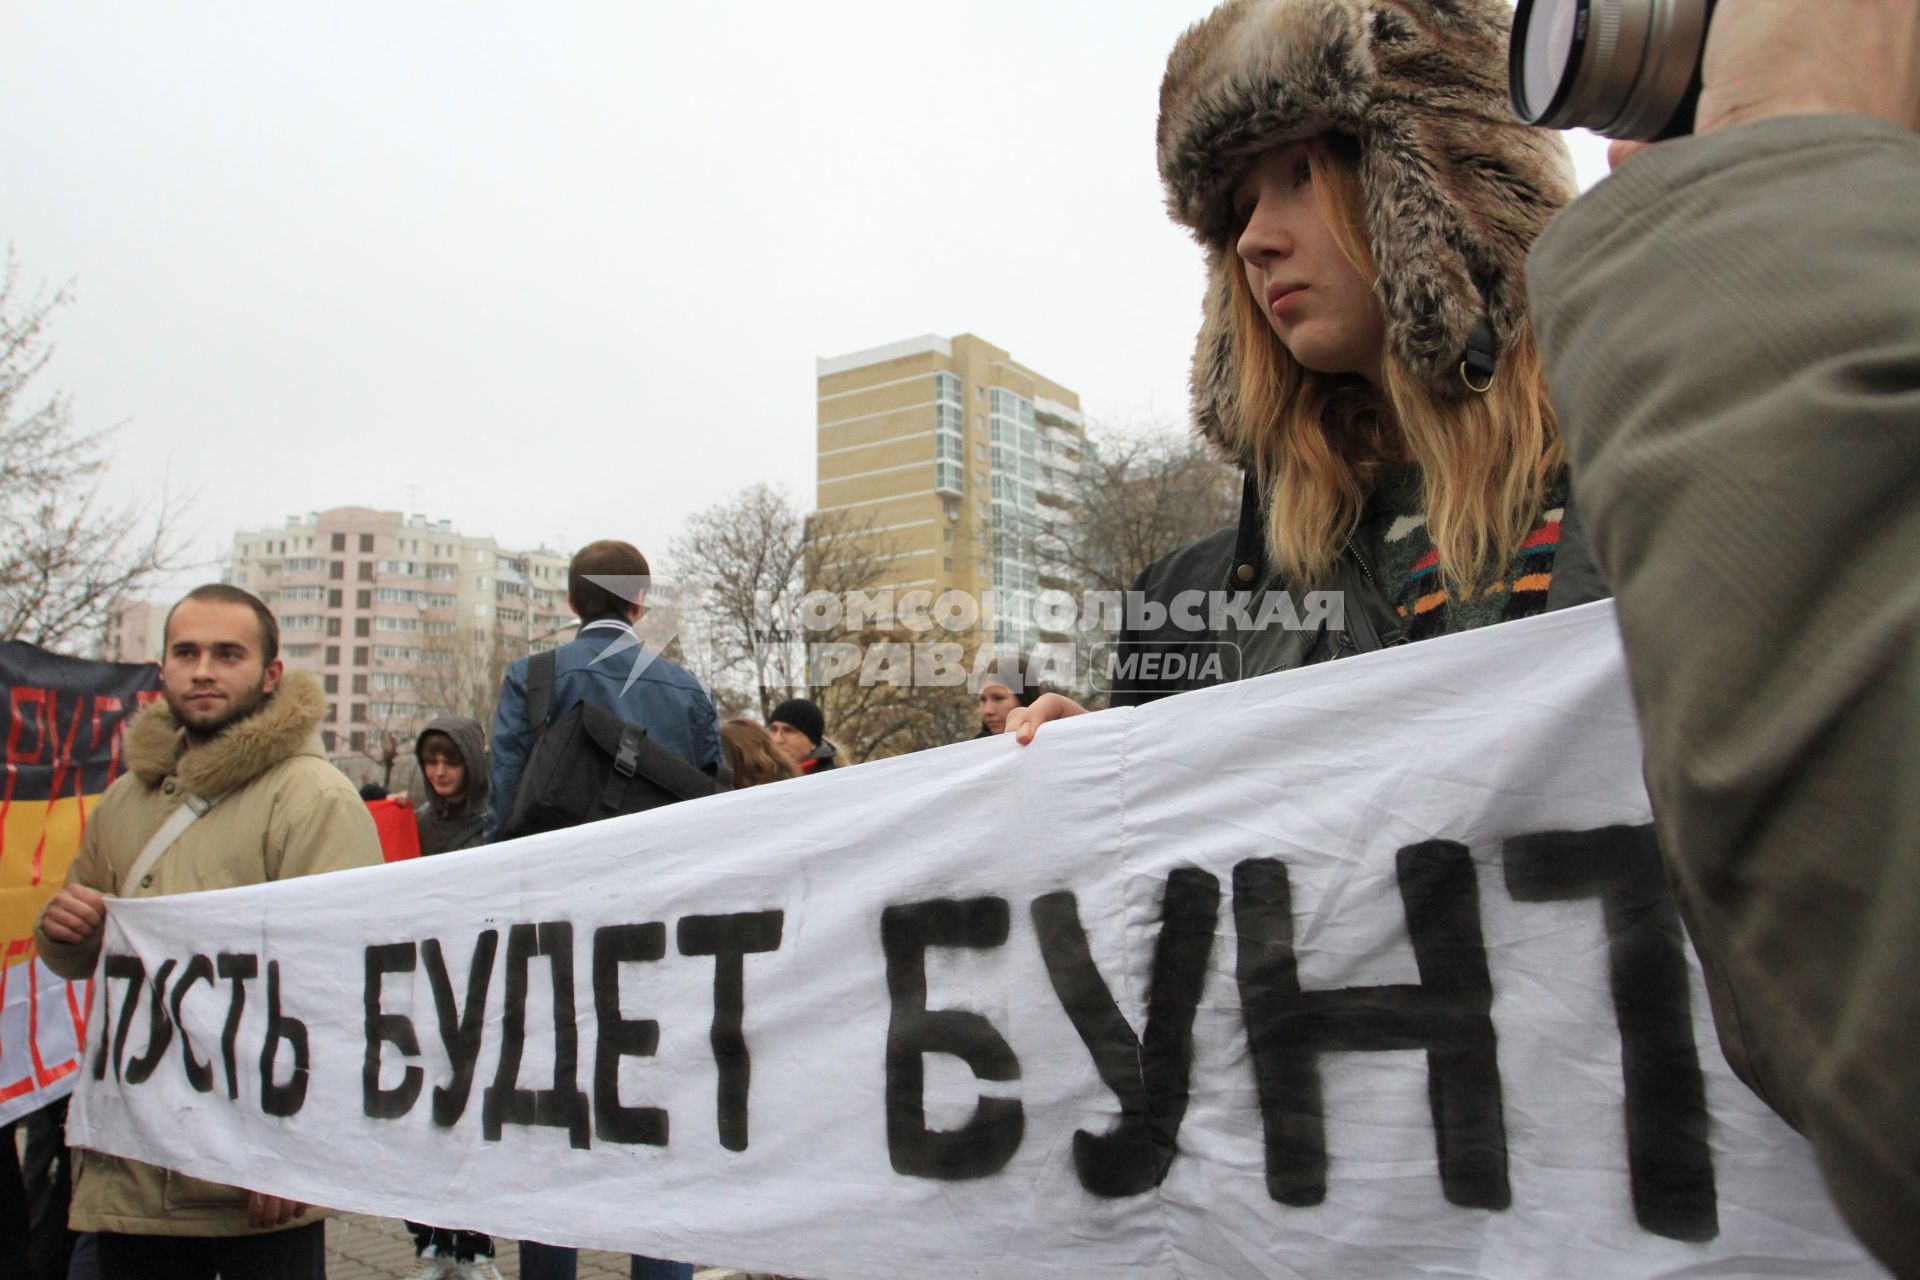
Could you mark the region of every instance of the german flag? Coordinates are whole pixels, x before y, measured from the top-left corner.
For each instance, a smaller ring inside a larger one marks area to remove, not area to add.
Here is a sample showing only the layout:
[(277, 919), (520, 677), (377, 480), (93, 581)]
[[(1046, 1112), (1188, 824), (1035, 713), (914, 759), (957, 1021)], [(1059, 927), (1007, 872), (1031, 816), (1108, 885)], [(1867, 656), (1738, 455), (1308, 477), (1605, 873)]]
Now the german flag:
[[(71, 990), (34, 961), (32, 927), (44, 903), (60, 886), (76, 852), (88, 817), (109, 783), (123, 771), (122, 735), (128, 718), (160, 695), (157, 668), (151, 664), (118, 664), (63, 657), (20, 641), (0, 642), (0, 741), (5, 751), (5, 771), (0, 783), (0, 1123), (57, 1095), (78, 1061), (71, 1053), (49, 1052), (51, 1040), (72, 1043), (83, 1025), (84, 993)], [(42, 1036), (48, 1018), (60, 1022), (60, 1037)]]

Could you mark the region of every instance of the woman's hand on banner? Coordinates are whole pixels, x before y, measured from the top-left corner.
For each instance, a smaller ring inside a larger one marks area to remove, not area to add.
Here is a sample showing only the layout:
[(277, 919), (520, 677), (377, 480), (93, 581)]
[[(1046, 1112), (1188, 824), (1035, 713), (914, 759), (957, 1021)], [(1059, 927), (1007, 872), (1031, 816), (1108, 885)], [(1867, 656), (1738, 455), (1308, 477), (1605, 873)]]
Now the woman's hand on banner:
[(311, 1206), (301, 1202), (251, 1191), (248, 1202), (249, 1224), (256, 1229), (270, 1229), (280, 1227), (306, 1214)]
[(65, 946), (85, 943), (97, 933), (105, 919), (106, 895), (84, 885), (70, 884), (65, 886), (50, 900), (42, 918), (42, 923), (48, 938)]
[(1006, 718), (1006, 732), (1022, 745), (1030, 744), (1039, 725), (1060, 719), (1086, 714), (1086, 709), (1075, 701), (1060, 694), (1049, 693), (1043, 695), (1028, 707), (1017, 707), (1009, 711)]

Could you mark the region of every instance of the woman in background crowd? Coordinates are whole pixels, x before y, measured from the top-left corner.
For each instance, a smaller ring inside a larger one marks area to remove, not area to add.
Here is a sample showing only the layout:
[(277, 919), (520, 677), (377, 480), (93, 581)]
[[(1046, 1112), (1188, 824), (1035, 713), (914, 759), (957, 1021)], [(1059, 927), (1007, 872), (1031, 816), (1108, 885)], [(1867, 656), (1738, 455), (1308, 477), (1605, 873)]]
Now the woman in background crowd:
[(1016, 708), (1030, 706), (1043, 691), (1029, 678), (1029, 665), (1024, 657), (1010, 656), (997, 661), (975, 680), (981, 723), (981, 727), (975, 738), (994, 736), (1006, 732), (1008, 714)]
[(720, 732), (722, 752), (734, 778), (734, 789), (738, 789), (799, 776), (798, 766), (777, 746), (769, 732), (758, 724), (745, 718), (734, 718), (721, 725)]

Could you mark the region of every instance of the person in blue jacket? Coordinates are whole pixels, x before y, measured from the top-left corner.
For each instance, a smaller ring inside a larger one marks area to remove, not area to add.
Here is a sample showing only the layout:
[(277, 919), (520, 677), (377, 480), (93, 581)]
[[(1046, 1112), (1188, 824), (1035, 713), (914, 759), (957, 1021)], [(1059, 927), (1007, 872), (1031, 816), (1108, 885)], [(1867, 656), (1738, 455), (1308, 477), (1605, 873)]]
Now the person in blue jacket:
[[(676, 663), (639, 643), (633, 628), (645, 612), (645, 588), (651, 576), (647, 560), (637, 548), (623, 541), (603, 540), (589, 544), (573, 555), (568, 572), (568, 604), (582, 622), (576, 638), (558, 649), (548, 723), (583, 701), (599, 705), (626, 721), (644, 727), (653, 741), (699, 768), (714, 770), (721, 758), (717, 711), (713, 698), (703, 684)], [(527, 723), (527, 658), (511, 663), (502, 681), (493, 724), (489, 832), (495, 837), (510, 810), (539, 727)]]

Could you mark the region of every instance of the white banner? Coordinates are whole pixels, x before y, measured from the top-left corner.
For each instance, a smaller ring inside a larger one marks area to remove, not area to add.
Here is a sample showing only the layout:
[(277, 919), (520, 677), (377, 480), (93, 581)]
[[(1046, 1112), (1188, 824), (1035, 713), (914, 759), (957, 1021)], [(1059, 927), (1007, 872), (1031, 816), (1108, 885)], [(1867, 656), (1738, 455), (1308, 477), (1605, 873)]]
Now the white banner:
[(68, 1132), (74, 1142), (309, 1202), (521, 1237), (824, 1278), (1173, 1275), (1186, 1277), (1880, 1275), (1837, 1220), (1805, 1145), (1732, 1077), (1716, 1047), (1702, 987), (1660, 874), (1611, 607), (1597, 606), (1046, 727), (1032, 747), (987, 739), (477, 851), (296, 882), (114, 905), (87, 1067)]

